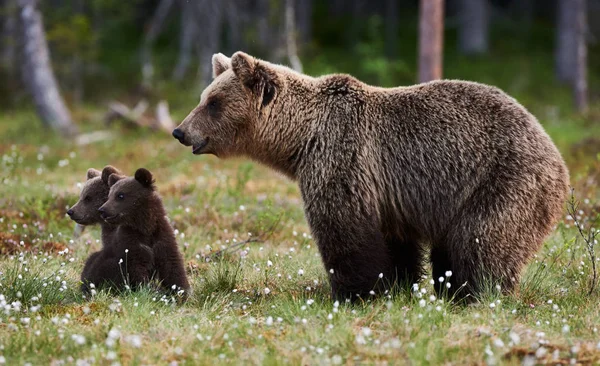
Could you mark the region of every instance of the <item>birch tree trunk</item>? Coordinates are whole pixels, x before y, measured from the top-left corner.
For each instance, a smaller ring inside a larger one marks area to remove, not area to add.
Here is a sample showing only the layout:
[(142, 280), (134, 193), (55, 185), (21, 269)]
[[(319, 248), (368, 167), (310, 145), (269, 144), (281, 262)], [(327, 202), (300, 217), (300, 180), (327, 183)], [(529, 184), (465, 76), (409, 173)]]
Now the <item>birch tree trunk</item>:
[(37, 7), (37, 0), (17, 0), (20, 38), (23, 57), (21, 69), (25, 85), (33, 97), (37, 111), (43, 123), (57, 131), (63, 135), (68, 136), (75, 134), (77, 130), (71, 119), (70, 113), (60, 93), (51, 65), (41, 14)]
[(302, 64), (298, 55), (296, 39), (295, 14), (295, 0), (286, 0), (285, 5), (285, 21), (286, 43), (287, 54), (290, 62), (290, 64), (295, 71), (302, 72)]
[(419, 82), (423, 83), (428, 81), (442, 78), (443, 46), (443, 24), (444, 4), (444, 0), (421, 0), (419, 12), (419, 58), (418, 62), (419, 68)]

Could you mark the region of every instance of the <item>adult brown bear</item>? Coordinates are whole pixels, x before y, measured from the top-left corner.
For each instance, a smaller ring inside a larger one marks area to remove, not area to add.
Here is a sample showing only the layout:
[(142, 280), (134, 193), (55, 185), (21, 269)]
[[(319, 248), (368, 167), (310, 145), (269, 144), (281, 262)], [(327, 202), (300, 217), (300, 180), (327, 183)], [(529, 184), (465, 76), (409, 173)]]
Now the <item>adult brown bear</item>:
[(435, 279), (449, 270), (453, 271), (451, 294), (462, 286), (461, 295), (475, 293), (490, 281), (501, 285), (505, 293), (515, 289), (523, 267), (539, 248), (561, 215), (568, 188), (568, 172), (561, 155), (534, 116), (514, 99), (495, 87), (464, 81), (436, 81), (413, 86), (387, 89), (367, 85), (348, 75), (329, 75), (315, 78), (237, 52), (230, 59), (221, 54), (213, 55), (213, 81), (202, 94), (200, 103), (172, 133), (183, 145), (191, 146), (194, 154), (212, 154), (222, 157), (243, 155), (268, 165), (298, 181), (304, 202), (306, 217), (329, 275), (334, 298), (343, 299), (367, 295), (371, 290), (380, 291), (396, 281), (417, 282), (422, 271), (425, 255), (429, 253)]

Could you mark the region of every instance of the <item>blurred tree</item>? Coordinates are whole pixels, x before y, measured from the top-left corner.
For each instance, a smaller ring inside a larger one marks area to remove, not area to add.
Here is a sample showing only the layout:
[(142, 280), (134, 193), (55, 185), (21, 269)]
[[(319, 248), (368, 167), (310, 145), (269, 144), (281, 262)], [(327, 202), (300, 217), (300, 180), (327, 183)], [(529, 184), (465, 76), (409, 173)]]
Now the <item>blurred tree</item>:
[(193, 2), (185, 0), (181, 0), (181, 18), (180, 43), (178, 61), (173, 72), (173, 78), (178, 81), (183, 80), (188, 71), (192, 61), (194, 50), (199, 61), (198, 75), (202, 83), (206, 85), (210, 82), (212, 73), (211, 58), (212, 54), (218, 52), (220, 41), (220, 33), (222, 22), (222, 7), (218, 0), (197, 0)]
[(69, 112), (59, 91), (51, 65), (41, 14), (37, 7), (37, 0), (17, 0), (18, 18), (18, 26), (23, 57), (21, 68), (24, 81), (35, 102), (37, 111), (44, 124), (67, 136), (77, 133), (77, 128), (73, 123)]
[(149, 21), (145, 34), (141, 52), (142, 74), (142, 85), (148, 88), (151, 84), (154, 73), (154, 67), (152, 63), (152, 47), (163, 27), (166, 19), (174, 3), (174, 0), (161, 0), (158, 5), (155, 12)]
[(221, 29), (223, 22), (222, 16), (223, 12), (220, 0), (207, 0), (201, 1), (197, 0), (196, 11), (198, 24), (197, 31), (199, 32), (196, 37), (195, 44), (199, 62), (198, 75), (200, 82), (204, 85), (210, 84), (212, 77), (212, 64), (211, 60), (213, 54), (219, 52)]
[(296, 0), (296, 13), (298, 37), (297, 38), (301, 44), (309, 43), (312, 37), (312, 27), (313, 5), (313, 0)]
[(296, 5), (294, 0), (285, 0), (285, 21), (286, 43), (287, 54), (292, 68), (298, 72), (302, 72), (302, 64), (298, 55), (296, 39), (296, 31), (295, 22), (296, 14), (295, 7)]
[(2, 0), (0, 8), (0, 27), (1, 25), (0, 34), (0, 68), (4, 69), (9, 75), (13, 74), (16, 67), (16, 41), (15, 43), (16, 35), (16, 7), (15, 0)]
[(178, 81), (182, 81), (187, 72), (192, 61), (192, 55), (194, 40), (196, 34), (195, 11), (195, 4), (192, 3), (186, 0), (179, 0), (181, 16), (180, 21), (179, 48), (178, 60), (173, 72), (173, 78)]
[(419, 17), (419, 57), (418, 61), (419, 69), (419, 83), (442, 78), (443, 46), (444, 1), (445, 0), (420, 0)]
[(587, 70), (587, 21), (586, 0), (572, 0), (571, 5), (575, 10), (576, 15), (575, 20), (576, 47), (575, 60), (574, 85), (574, 97), (577, 110), (582, 113), (586, 112), (588, 107), (588, 93)]
[(391, 60), (397, 59), (398, 55), (399, 42), (398, 41), (399, 26), (398, 15), (398, 0), (385, 0), (385, 48), (386, 56)]
[(480, 54), (487, 52), (488, 48), (489, 30), (489, 0), (458, 0), (458, 7), (459, 24), (458, 33), (458, 47), (460, 52), (467, 55)]
[(577, 8), (574, 0), (557, 0), (557, 19), (556, 34), (555, 57), (555, 66), (556, 76), (559, 81), (570, 84), (574, 83), (575, 77), (577, 46)]

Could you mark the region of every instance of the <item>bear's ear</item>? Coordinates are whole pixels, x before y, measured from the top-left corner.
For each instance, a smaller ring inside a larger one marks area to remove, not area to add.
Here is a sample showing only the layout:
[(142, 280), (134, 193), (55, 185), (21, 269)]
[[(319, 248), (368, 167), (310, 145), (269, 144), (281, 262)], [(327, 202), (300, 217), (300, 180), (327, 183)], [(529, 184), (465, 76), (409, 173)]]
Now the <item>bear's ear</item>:
[(231, 68), (231, 59), (227, 57), (221, 53), (217, 53), (212, 56), (213, 75), (213, 79), (217, 77), (222, 73), (228, 69)]
[(273, 70), (266, 64), (257, 60), (250, 56), (242, 52), (236, 52), (231, 59), (232, 68), (237, 77), (241, 80), (245, 87), (249, 88), (255, 95), (262, 98), (262, 105), (265, 106), (272, 100), (278, 87), (278, 79), (275, 71)]
[(103, 182), (108, 185), (108, 180), (111, 174), (120, 174), (119, 170), (112, 166), (108, 165), (109, 166), (104, 167), (101, 174)]
[(91, 168), (87, 170), (87, 180), (88, 180), (92, 179), (101, 175), (101, 172), (98, 170)]
[(114, 173), (108, 177), (108, 186), (111, 187), (117, 182), (122, 179), (125, 178), (124, 176)]
[(145, 187), (148, 188), (154, 188), (153, 183), (154, 185), (154, 182), (152, 174), (147, 169), (143, 168), (139, 168), (135, 173), (135, 179)]

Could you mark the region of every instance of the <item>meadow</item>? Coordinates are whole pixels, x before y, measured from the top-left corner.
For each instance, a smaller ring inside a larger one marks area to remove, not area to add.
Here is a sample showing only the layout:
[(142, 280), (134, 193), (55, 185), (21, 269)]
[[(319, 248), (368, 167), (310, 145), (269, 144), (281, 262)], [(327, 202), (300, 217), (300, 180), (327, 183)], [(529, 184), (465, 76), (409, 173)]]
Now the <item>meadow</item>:
[[(112, 137), (84, 145), (43, 130), (31, 106), (7, 108), (0, 116), (0, 364), (125, 364), (390, 364), (600, 364), (600, 284), (590, 293), (595, 266), (600, 268), (600, 259), (592, 255), (597, 248), (600, 202), (599, 105), (593, 103), (586, 118), (572, 112), (569, 92), (552, 81), (552, 61), (535, 49), (513, 55), (514, 45), (506, 40), (494, 56), (469, 60), (450, 54), (446, 59), (447, 77), (483, 81), (499, 86), (525, 104), (540, 120), (565, 157), (570, 169), (576, 205), (565, 205), (565, 216), (523, 275), (518, 295), (502, 296), (492, 287), (472, 305), (453, 304), (433, 296), (432, 278), (425, 278), (418, 284), (352, 305), (331, 301), (326, 274), (304, 217), (301, 199), (295, 183), (262, 166), (243, 159), (221, 160), (211, 156), (195, 156), (165, 132), (131, 128), (123, 124), (103, 125), (105, 103), (95, 100), (72, 109), (82, 133), (108, 129)], [(112, 294), (101, 291), (87, 300), (79, 292), (79, 277), (85, 258), (101, 246), (99, 227), (87, 227), (79, 237), (65, 211), (76, 202), (88, 168), (100, 169), (110, 163), (131, 176), (139, 166), (152, 170), (183, 253), (194, 293), (184, 305), (147, 287), (139, 291)], [(350, 72), (378, 85), (409, 83), (413, 73), (372, 56), (363, 64), (329, 52), (326, 63), (317, 54), (305, 68), (310, 75), (333, 71)], [(159, 85), (155, 95), (167, 95), (175, 121), (181, 120), (197, 101), (199, 87)], [(123, 91), (112, 89), (102, 98), (124, 95)], [(599, 81), (596, 73), (589, 74), (593, 83)], [(441, 281), (453, 281), (451, 274)], [(366, 70), (353, 70), (359, 64)]]

